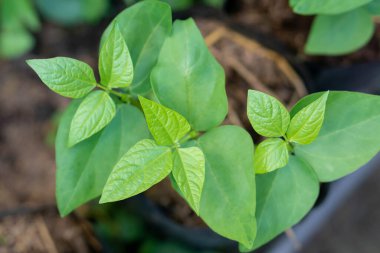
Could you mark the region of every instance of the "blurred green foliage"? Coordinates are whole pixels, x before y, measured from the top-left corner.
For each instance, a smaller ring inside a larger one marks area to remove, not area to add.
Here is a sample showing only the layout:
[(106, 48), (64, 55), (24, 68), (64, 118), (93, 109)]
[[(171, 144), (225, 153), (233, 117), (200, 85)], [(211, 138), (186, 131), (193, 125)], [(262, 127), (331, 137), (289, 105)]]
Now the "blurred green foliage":
[(30, 50), (34, 45), (35, 41), (31, 33), (39, 30), (40, 24), (38, 17), (30, 0), (0, 0), (0, 58), (15, 58), (20, 56)]
[[(160, 1), (168, 3), (174, 11), (182, 11), (186, 10), (190, 8), (195, 4), (199, 3), (210, 6), (216, 8), (222, 8), (225, 2), (225, 0), (160, 0)], [(142, 0), (124, 0), (124, 1), (127, 5), (131, 5)]]
[(108, 9), (110, 1), (106, 0), (35, 0), (38, 9), (44, 17), (51, 21), (59, 24), (68, 26), (83, 23), (93, 23), (98, 21), (104, 16)]

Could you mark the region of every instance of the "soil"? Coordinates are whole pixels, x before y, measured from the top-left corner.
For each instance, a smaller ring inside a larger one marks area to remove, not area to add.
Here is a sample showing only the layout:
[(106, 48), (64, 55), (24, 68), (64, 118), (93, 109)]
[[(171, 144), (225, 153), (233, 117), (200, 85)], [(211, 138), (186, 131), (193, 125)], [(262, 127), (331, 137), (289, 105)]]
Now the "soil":
[[(55, 208), (55, 171), (54, 152), (48, 137), (55, 127), (52, 118), (56, 113), (64, 109), (69, 101), (47, 90), (25, 64), (25, 59), (34, 58), (46, 58), (60, 55), (83, 60), (96, 69), (98, 44), (101, 33), (108, 22), (104, 21), (99, 27), (84, 26), (73, 29), (65, 29), (45, 23), (41, 33), (36, 34), (38, 43), (34, 51), (21, 59), (10, 61), (0, 61), (0, 245), (0, 252), (101, 252), (101, 245), (94, 236), (92, 228), (79, 211), (62, 219)], [(376, 59), (380, 56), (380, 31), (376, 32), (375, 36), (367, 46), (355, 53), (342, 57), (312, 57), (304, 55), (302, 50), (312, 19), (294, 15), (289, 8), (286, 0), (247, 0), (243, 7), (226, 19), (225, 15), (222, 21), (212, 21), (202, 18), (196, 20), (201, 29), (212, 52), (224, 67), (227, 77), (227, 92), (229, 97), (230, 113), (225, 123), (241, 125), (251, 132), (257, 140), (247, 120), (245, 111), (246, 91), (250, 88), (267, 92), (276, 96), (290, 107), (301, 97), (306, 94), (301, 77), (292, 64), (302, 61), (310, 65), (315, 65), (324, 67), (339, 66)], [(150, 198), (160, 204), (163, 209), (178, 222), (191, 227), (205, 225), (191, 211), (183, 200), (171, 189), (169, 181), (165, 181), (146, 193)], [(263, 47), (256, 34), (266, 36), (285, 45), (285, 51), (296, 57), (290, 61), (274, 51), (272, 47)], [(236, 32), (236, 25), (245, 28)]]
[[(38, 44), (34, 52), (21, 59), (10, 61), (0, 61), (0, 200), (0, 252), (15, 252), (19, 253), (38, 252), (98, 252), (101, 248), (94, 238), (86, 221), (74, 215), (61, 219), (55, 207), (55, 167), (54, 150), (49, 136), (54, 129), (53, 116), (67, 105), (68, 100), (61, 97), (48, 90), (37, 78), (25, 63), (25, 59), (54, 57), (58, 55), (79, 58), (96, 67), (97, 45), (85, 42), (98, 41), (100, 29), (89, 28), (79, 29), (75, 31), (65, 30), (52, 25), (45, 25), (42, 33), (38, 35)], [(92, 40), (85, 40), (86, 37), (96, 37)]]

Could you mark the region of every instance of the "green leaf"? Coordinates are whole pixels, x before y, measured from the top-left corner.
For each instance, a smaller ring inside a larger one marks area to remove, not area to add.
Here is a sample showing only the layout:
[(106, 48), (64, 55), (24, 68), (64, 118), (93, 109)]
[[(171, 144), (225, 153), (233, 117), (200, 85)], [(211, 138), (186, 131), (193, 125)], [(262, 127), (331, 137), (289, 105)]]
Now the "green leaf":
[(283, 140), (279, 138), (269, 138), (260, 143), (257, 147), (255, 151), (254, 169), (256, 174), (261, 174), (270, 172), (283, 167), (288, 163), (289, 156), (289, 152), (287, 147), (287, 143)]
[(10, 30), (0, 32), (0, 58), (16, 58), (21, 56), (27, 52), (32, 49), (35, 43), (34, 39), (31, 34), (21, 28), (20, 30)]
[(189, 132), (191, 128), (189, 124), (185, 118), (181, 115), (173, 110), (152, 101), (139, 96), (139, 99), (146, 118), (149, 129), (152, 135), (159, 145), (171, 146), (175, 144)]
[(132, 83), (133, 77), (133, 64), (129, 52), (128, 48), (120, 31), (118, 26), (115, 22), (108, 38), (102, 46), (99, 57), (99, 71), (101, 79), (101, 84), (113, 88), (128, 87)]
[(202, 150), (196, 147), (192, 147), (188, 148), (181, 148), (177, 149), (174, 153), (173, 164), (173, 176), (180, 190), (185, 198), (196, 213), (199, 214), (199, 209), (200, 203), (205, 177), (205, 159)]
[(290, 0), (290, 4), (293, 9), (293, 11), (299, 14), (311, 15), (318, 14), (338, 14), (353, 10), (368, 3), (373, 0), (346, 0), (337, 2), (337, 0)]
[(91, 23), (99, 21), (106, 13), (108, 9), (109, 5), (109, 1), (101, 0), (35, 0), (36, 5), (44, 17), (49, 20), (58, 23), (62, 25), (70, 26), (84, 22)]
[[(326, 182), (335, 180), (353, 172), (365, 164), (379, 152), (380, 148), (380, 137), (379, 133), (380, 125), (380, 97), (378, 96), (352, 92), (330, 92), (327, 102), (324, 123), (318, 136), (314, 142), (308, 145), (295, 145), (295, 151), (296, 155), (301, 157), (309, 163), (317, 173), (320, 180)], [(321, 94), (313, 94), (299, 101), (291, 113), (294, 114), (318, 98)]]
[(136, 108), (132, 106), (122, 104), (118, 106), (117, 113), (115, 117), (109, 125), (97, 134), (71, 148), (67, 147), (70, 126), (73, 117), (81, 101), (76, 100), (67, 108), (61, 120), (58, 131), (56, 141), (57, 184), (56, 195), (59, 211), (62, 216), (66, 215), (79, 206), (101, 194), (107, 179), (112, 169), (122, 156), (136, 143), (142, 139), (149, 138), (149, 132), (143, 114)]
[(311, 210), (319, 194), (319, 183), (314, 171), (305, 161), (294, 156), (290, 156), (289, 162), (287, 166), (274, 172), (256, 176), (257, 204), (256, 218), (257, 220), (257, 235), (251, 250), (258, 248), (271, 240), (282, 232), (296, 224)]
[(352, 11), (337, 15), (320, 15), (315, 18), (305, 47), (305, 52), (309, 54), (318, 55), (340, 55), (350, 53), (362, 47), (369, 41), (373, 34), (375, 29), (371, 16), (365, 8), (360, 8)]
[(205, 156), (206, 162), (206, 174), (201, 201), (200, 212), (201, 217), (211, 229), (223, 236), (241, 243), (250, 248), (256, 234), (256, 221), (255, 217), (256, 205), (256, 196), (255, 175), (253, 171), (253, 157), (254, 149), (252, 140), (249, 134), (244, 130), (235, 126), (222, 126), (211, 130), (199, 138), (199, 146), (202, 150)]
[(170, 5), (174, 12), (177, 11), (183, 11), (188, 9), (194, 4), (194, 0), (160, 0), (167, 3)]
[(328, 96), (329, 92), (325, 92), (322, 96), (299, 111), (292, 117), (289, 128), (287, 132), (287, 136), (289, 141), (301, 144), (309, 144), (315, 140), (318, 135), (323, 123), (325, 111), (326, 103)]
[(368, 5), (367, 3), (366, 8), (371, 15), (379, 16), (380, 14), (380, 0), (375, 0), (371, 1)]
[(80, 98), (88, 94), (92, 89), (96, 87), (96, 82), (92, 68), (85, 63), (74, 59), (63, 57), (55, 57), (57, 58), (28, 60), (27, 63), (37, 74), (45, 85), (55, 92), (63, 96), (73, 98)]
[(139, 142), (126, 153), (116, 165), (109, 177), (103, 191), (100, 203), (112, 202), (122, 200), (138, 194), (148, 189), (163, 180), (171, 172), (173, 164), (171, 150), (167, 147), (158, 146), (153, 140), (146, 139)]
[(219, 125), (226, 116), (228, 107), (225, 86), (225, 78), (223, 69), (209, 51), (200, 32), (192, 19), (184, 21), (176, 20), (174, 24), (172, 34), (165, 42), (162, 49), (156, 66), (153, 70), (151, 76), (152, 87), (160, 103), (178, 112), (188, 120), (193, 129), (200, 131), (208, 130)]
[(288, 128), (290, 120), (289, 114), (286, 108), (275, 98), (262, 92), (257, 91), (253, 90), (248, 90), (247, 111), (248, 118), (255, 131), (261, 135), (267, 137), (279, 137), (284, 136)]
[[(165, 40), (170, 35), (172, 24), (171, 10), (168, 4), (157, 1), (143, 1), (132, 6), (123, 11), (112, 21), (118, 23), (126, 43), (131, 50), (130, 54), (134, 65), (134, 78), (131, 87), (131, 91), (136, 94), (147, 94), (151, 89), (150, 78), (151, 70), (155, 65), (162, 46)], [(113, 25), (110, 25), (103, 34), (102, 39), (102, 45), (109, 35)]]
[(90, 137), (98, 132), (108, 125), (114, 117), (116, 113), (116, 107), (114, 102), (110, 96), (106, 92), (98, 90), (91, 93), (85, 98), (79, 107), (75, 114), (71, 123), (69, 138), (68, 143), (70, 147)]

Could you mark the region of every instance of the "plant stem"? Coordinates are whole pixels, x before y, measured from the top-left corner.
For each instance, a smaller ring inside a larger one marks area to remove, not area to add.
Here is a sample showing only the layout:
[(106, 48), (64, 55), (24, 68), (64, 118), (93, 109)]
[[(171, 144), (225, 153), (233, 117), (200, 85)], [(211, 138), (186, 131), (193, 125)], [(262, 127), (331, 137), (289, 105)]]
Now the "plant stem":
[(131, 104), (131, 101), (132, 97), (128, 94), (119, 92), (97, 84), (96, 86), (101, 89), (120, 98), (121, 100), (122, 101), (129, 104), (130, 102)]

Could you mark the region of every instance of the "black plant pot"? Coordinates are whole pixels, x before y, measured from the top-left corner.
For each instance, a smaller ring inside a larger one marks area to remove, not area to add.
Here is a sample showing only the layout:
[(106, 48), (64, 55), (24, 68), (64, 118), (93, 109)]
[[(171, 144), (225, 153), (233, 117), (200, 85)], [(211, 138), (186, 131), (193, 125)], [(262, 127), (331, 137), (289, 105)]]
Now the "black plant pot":
[(372, 62), (364, 63), (350, 66), (323, 70), (316, 79), (313, 86), (316, 91), (327, 90), (340, 90), (357, 91), (369, 93), (374, 94), (380, 94), (380, 61), (376, 61)]

